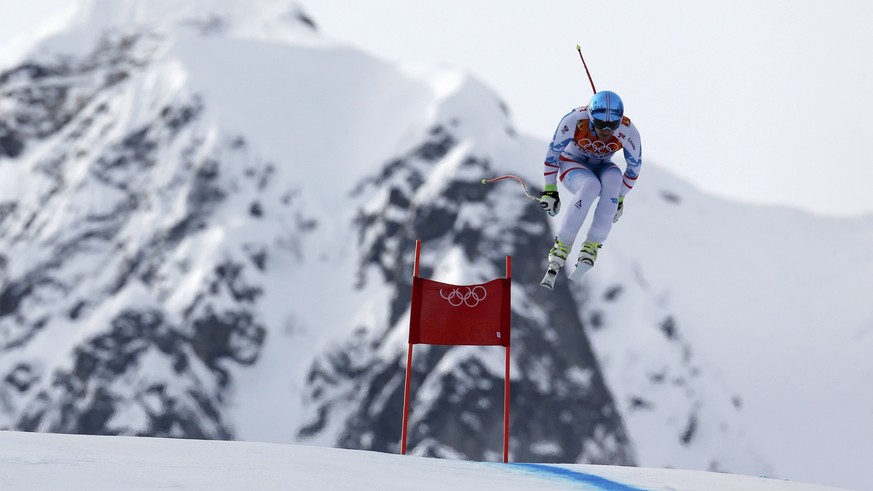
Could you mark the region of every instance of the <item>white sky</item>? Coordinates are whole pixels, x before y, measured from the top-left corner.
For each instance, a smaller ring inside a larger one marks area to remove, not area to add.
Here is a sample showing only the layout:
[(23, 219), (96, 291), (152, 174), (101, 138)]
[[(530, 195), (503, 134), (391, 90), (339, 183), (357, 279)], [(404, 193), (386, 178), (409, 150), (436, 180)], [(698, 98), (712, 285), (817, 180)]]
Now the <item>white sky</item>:
[[(597, 88), (614, 90), (624, 98), (627, 113), (640, 129), (646, 158), (678, 174), (707, 191), (742, 201), (793, 206), (820, 213), (844, 215), (873, 212), (873, 193), (866, 192), (865, 183), (873, 181), (873, 165), (864, 146), (873, 140), (873, 126), (865, 120), (873, 111), (873, 29), (873, 3), (865, 0), (793, 0), (696, 2), (692, 0), (584, 2), (576, 0), (525, 1), (513, 0), (370, 0), (364, 3), (345, 0), (301, 0), (323, 33), (390, 60), (411, 63), (420, 62), (465, 68), (488, 84), (509, 104), (518, 129), (546, 141), (568, 109), (586, 103), (592, 92), (574, 46), (580, 44)], [(0, 43), (36, 24), (47, 12), (71, 0), (0, 0)]]
[[(864, 188), (873, 178), (873, 166), (864, 147), (873, 140), (873, 126), (865, 119), (873, 110), (873, 28), (873, 3), (868, 1), (750, 0), (703, 2), (689, 0), (584, 2), (577, 0), (524, 1), (512, 0), (371, 0), (363, 3), (343, 0), (303, 0), (324, 34), (350, 42), (392, 60), (434, 62), (468, 69), (494, 88), (512, 109), (516, 126), (530, 135), (550, 138), (560, 118), (572, 107), (586, 103), (592, 92), (575, 48), (580, 43), (597, 89), (613, 89), (624, 98), (627, 113), (640, 128), (645, 156), (708, 191), (743, 201), (786, 204), (821, 213), (844, 214), (873, 213), (873, 195)], [(645, 169), (639, 183), (644, 185)]]

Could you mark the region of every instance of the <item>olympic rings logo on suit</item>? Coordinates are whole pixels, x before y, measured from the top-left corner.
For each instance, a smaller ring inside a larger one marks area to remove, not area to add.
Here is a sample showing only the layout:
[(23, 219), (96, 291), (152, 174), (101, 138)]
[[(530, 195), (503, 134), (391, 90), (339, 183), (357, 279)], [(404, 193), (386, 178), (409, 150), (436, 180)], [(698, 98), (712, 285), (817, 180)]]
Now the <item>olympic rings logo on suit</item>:
[[(487, 290), (481, 285), (470, 288), (471, 287), (466, 287), (456, 288), (446, 295), (442, 289), (440, 291), (440, 295), (443, 299), (447, 300), (449, 304), (455, 307), (463, 305), (470, 307), (475, 307), (480, 303), (484, 301), (487, 295)], [(462, 293), (465, 288), (466, 292)]]
[(596, 155), (608, 155), (616, 152), (621, 148), (619, 144), (615, 142), (606, 143), (598, 140), (592, 140), (586, 137), (576, 141), (576, 144), (581, 150), (590, 152)]

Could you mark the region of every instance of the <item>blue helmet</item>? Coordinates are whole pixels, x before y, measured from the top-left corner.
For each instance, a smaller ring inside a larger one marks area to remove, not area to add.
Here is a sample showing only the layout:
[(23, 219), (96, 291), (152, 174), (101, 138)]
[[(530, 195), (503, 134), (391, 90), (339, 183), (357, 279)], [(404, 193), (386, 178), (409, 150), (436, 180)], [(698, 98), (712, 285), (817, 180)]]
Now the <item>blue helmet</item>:
[(590, 99), (587, 110), (591, 124), (599, 129), (606, 127), (615, 130), (620, 123), (623, 116), (624, 107), (621, 98), (615, 93), (611, 91), (599, 91)]

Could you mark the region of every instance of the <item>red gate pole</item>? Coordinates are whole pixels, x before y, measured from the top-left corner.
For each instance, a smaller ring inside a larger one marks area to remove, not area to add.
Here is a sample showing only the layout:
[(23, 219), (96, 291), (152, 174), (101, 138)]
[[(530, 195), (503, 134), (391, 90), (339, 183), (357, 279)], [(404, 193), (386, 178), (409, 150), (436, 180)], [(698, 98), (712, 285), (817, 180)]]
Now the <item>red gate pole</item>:
[[(408, 412), (409, 406), (409, 398), (411, 382), (411, 374), (413, 354), (413, 345), (410, 341), (408, 345), (407, 360), (405, 382), (402, 435), (401, 436), (401, 454), (405, 456), (407, 445)], [(420, 259), (421, 241), (417, 239), (416, 243), (414, 267), (413, 278), (419, 277), (419, 265)]]
[[(510, 399), (510, 346), (511, 338), (505, 347), (505, 378), (504, 417), (504, 431), (503, 454), (503, 459), (504, 463), (508, 463), (509, 444), (509, 419), (510, 407), (509, 403)], [(511, 256), (506, 256), (506, 278), (511, 280)]]
[(407, 441), (408, 409), (409, 407), (409, 396), (411, 381), (411, 370), (412, 362), (413, 344), (408, 344), (407, 362), (405, 382), (403, 422), (401, 441), (401, 454), (406, 455)]
[(509, 381), (510, 371), (510, 346), (505, 346), (505, 387), (504, 410), (504, 431), (503, 454), (503, 459), (504, 463), (508, 463), (509, 441), (509, 401), (510, 385)]

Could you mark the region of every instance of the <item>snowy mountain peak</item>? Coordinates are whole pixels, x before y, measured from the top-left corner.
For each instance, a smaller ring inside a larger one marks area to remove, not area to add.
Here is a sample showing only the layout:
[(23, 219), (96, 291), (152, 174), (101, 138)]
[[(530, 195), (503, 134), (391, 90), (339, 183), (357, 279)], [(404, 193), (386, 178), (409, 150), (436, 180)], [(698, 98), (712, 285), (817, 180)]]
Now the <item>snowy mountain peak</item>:
[[(513, 257), (511, 461), (639, 464), (773, 475), (813, 476), (806, 468), (867, 478), (863, 465), (838, 456), (868, 454), (873, 437), (856, 427), (871, 406), (871, 391), (860, 391), (871, 372), (871, 312), (862, 299), (873, 273), (871, 220), (832, 221), (779, 210), (753, 209), (708, 197), (650, 164), (595, 269), (580, 282), (562, 281), (552, 293), (538, 287), (554, 224), (512, 184), (482, 186), (481, 179), (513, 172), (537, 186), (546, 144), (513, 132), (509, 108), (476, 77), (454, 71), (395, 66), (322, 37), (294, 1), (82, 0), (58, 18), (14, 64), (0, 57), (0, 429), (300, 442), (398, 452), (414, 243), (423, 240), (422, 276), (466, 285), (502, 275), (506, 254)], [(501, 447), (502, 359), (483, 349), (416, 347), (409, 431), (410, 454), (497, 461)], [(833, 246), (810, 262), (808, 244), (825, 235)], [(737, 262), (736, 237), (755, 238)], [(802, 380), (802, 392), (784, 381)]]
[(73, 17), (74, 22), (103, 27), (124, 27), (132, 24), (153, 25), (191, 24), (210, 31), (226, 31), (257, 37), (270, 36), (289, 29), (298, 29), (302, 23), (311, 29), (315, 25), (303, 13), (298, 3), (291, 0), (197, 0), (182, 2), (170, 0), (79, 0), (76, 12)]
[(170, 0), (79, 0), (67, 10), (50, 19), (23, 45), (38, 46), (37, 54), (82, 54), (93, 48), (97, 40), (112, 32), (133, 32), (146, 31), (163, 33), (184, 32), (204, 36), (220, 36), (238, 40), (310, 44), (314, 42), (315, 23), (294, 0), (215, 0), (196, 0), (181, 2)]

